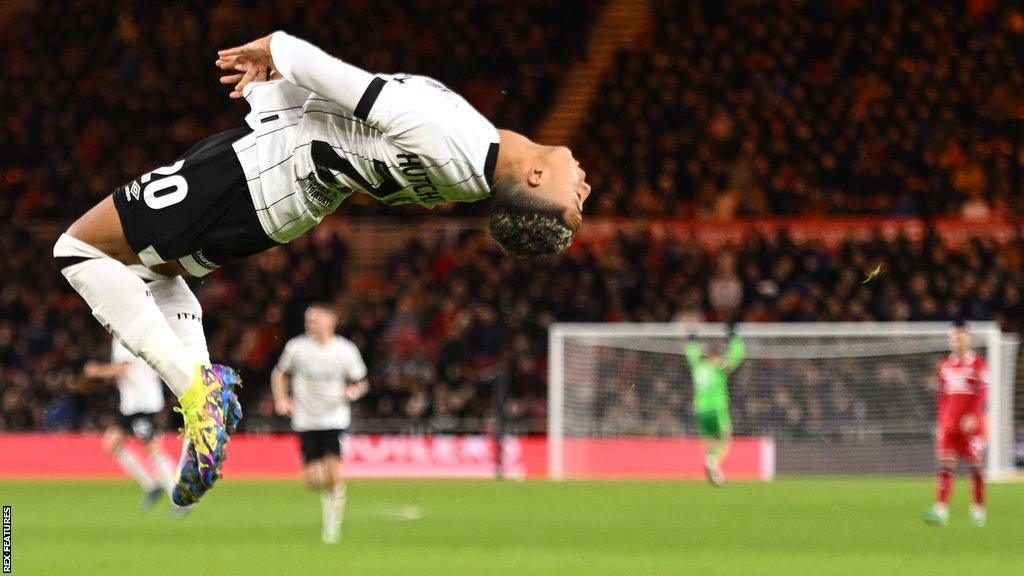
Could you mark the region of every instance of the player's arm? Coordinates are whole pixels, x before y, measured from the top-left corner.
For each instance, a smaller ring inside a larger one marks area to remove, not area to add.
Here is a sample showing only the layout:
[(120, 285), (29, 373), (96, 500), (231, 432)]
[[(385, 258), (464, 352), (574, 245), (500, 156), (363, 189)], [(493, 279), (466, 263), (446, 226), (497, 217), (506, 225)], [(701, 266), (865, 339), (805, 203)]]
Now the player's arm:
[(286, 416), (291, 414), (291, 398), (289, 393), (290, 377), (276, 366), (271, 373), (271, 388), (274, 401), (275, 411), (278, 415)]
[(966, 434), (971, 434), (976, 432), (986, 416), (986, 411), (988, 391), (988, 373), (986, 365), (982, 364), (978, 370), (978, 380), (973, 402), (961, 422), (961, 430)]
[(127, 362), (118, 362), (106, 363), (89, 361), (83, 366), (83, 374), (86, 378), (112, 380), (126, 375), (131, 369), (131, 364)]
[(345, 391), (346, 399), (351, 402), (360, 399), (367, 393), (369, 388), (368, 384), (368, 380), (365, 378), (347, 385)]
[(271, 389), (274, 401), (275, 411), (278, 415), (286, 416), (291, 414), (292, 408), (292, 403), (289, 390), (291, 378), (289, 374), (292, 368), (294, 353), (293, 341), (290, 341), (284, 348), (277, 364), (271, 372)]
[(732, 372), (739, 368), (745, 358), (746, 348), (744, 340), (737, 335), (730, 336), (726, 361), (727, 371)]
[(699, 342), (697, 342), (693, 334), (687, 334), (687, 342), (685, 346), (685, 355), (687, 362), (691, 368), (696, 367), (702, 361), (701, 352), (701, 347)]
[(217, 65), (222, 69), (238, 73), (223, 77), (221, 81), (228, 84), (237, 83), (230, 97), (241, 98), (245, 87), (250, 83), (258, 81), (259, 75), (272, 76), (275, 72), (294, 84), (335, 102), (349, 110), (355, 111), (374, 79), (372, 74), (332, 56), (310, 43), (281, 31), (240, 46), (219, 51)]
[(323, 98), (333, 101), (362, 122), (386, 133), (407, 149), (414, 150), (434, 143), (444, 136), (477, 129), (479, 125), (468, 120), (474, 115), (467, 114), (445, 90), (416, 83), (391, 82), (332, 56), (310, 43), (280, 31), (240, 47), (219, 52), (218, 66), (227, 70), (246, 69), (244, 74), (223, 77), (221, 81), (227, 83), (238, 80), (231, 97), (240, 98), (247, 84), (259, 80), (260, 71), (271, 70), (270, 74), (278, 73), (288, 81)]
[(977, 391), (973, 411), (979, 416), (983, 416), (986, 412), (989, 381), (989, 373), (984, 359), (979, 359)]
[(367, 376), (368, 371), (364, 361), (356, 346), (350, 344), (348, 347), (348, 352), (350, 356), (349, 371), (347, 375), (347, 384), (345, 390), (345, 396), (350, 402), (357, 400), (365, 395), (369, 389)]

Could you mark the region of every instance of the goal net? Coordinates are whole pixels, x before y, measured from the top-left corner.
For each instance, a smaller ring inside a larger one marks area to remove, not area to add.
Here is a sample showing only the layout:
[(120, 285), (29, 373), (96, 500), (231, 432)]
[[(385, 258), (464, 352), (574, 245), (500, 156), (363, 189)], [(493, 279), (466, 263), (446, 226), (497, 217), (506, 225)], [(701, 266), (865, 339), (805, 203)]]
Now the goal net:
[[(778, 474), (914, 474), (934, 471), (935, 409), (939, 363), (948, 353), (949, 323), (809, 323), (805, 324), (739, 324), (735, 331), (746, 343), (746, 360), (729, 379), (734, 443), (724, 467), (728, 477), (769, 479)], [(690, 333), (705, 349), (725, 348), (725, 326), (718, 324), (555, 324), (549, 333), (549, 473), (553, 479), (578, 478), (695, 477), (703, 472), (702, 450), (692, 409), (693, 387), (683, 350)], [(987, 357), (990, 373), (987, 472), (994, 479), (1014, 472), (1013, 397), (1018, 340), (1000, 332), (995, 323), (970, 323), (975, 350)]]

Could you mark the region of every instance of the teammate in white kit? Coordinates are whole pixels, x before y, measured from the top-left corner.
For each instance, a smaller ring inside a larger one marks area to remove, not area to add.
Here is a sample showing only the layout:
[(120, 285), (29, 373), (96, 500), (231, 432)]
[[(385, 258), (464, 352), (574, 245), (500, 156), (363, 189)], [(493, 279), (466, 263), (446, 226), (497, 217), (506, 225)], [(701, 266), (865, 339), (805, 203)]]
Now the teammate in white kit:
[(582, 222), (582, 206), (591, 189), (568, 148), (540, 145), (519, 134), (497, 129), (465, 101), (437, 81), (413, 75), (372, 75), (281, 31), (239, 47), (221, 51), (216, 65), (230, 73), (221, 82), (234, 85), (231, 97), (246, 97), (251, 109), (246, 126), (210, 137), (173, 162), (125, 184), (76, 221), (57, 241), (53, 253), (64, 275), (89, 304), (95, 316), (133, 352), (148, 361), (180, 399), (190, 445), (172, 497), (180, 504), (196, 502), (219, 476), (227, 442), (242, 413), (232, 388), (239, 380), (231, 368), (210, 364), (201, 322), (201, 308), (180, 276), (203, 276), (225, 262), (243, 258), (294, 239), (316, 225), (353, 193), (367, 194), (387, 204), (416, 203), (430, 208), (442, 203), (492, 199), (490, 230), (495, 240), (510, 252), (527, 257), (564, 251)]
[(306, 333), (288, 341), (271, 376), (271, 381), (276, 413), (291, 416), (293, 429), (299, 434), (303, 468), (303, 481), (307, 487), (321, 493), (322, 515), (322, 539), (329, 544), (339, 541), (346, 497), (346, 485), (340, 478), (341, 435), (351, 422), (350, 403), (363, 396), (368, 388), (366, 366), (356, 346), (348, 340), (335, 334), (337, 319), (335, 311), (325, 304), (312, 304), (305, 312)]
[[(164, 409), (163, 391), (159, 375), (144, 361), (133, 355), (115, 339), (112, 344), (110, 363), (88, 362), (83, 368), (84, 377), (116, 381), (119, 392), (119, 417), (117, 422), (106, 429), (103, 439), (104, 446), (116, 459), (124, 471), (137, 481), (145, 492), (142, 508), (145, 513), (154, 507), (164, 493), (172, 490), (174, 483), (174, 461), (167, 456), (161, 446), (161, 435), (154, 417)], [(144, 446), (155, 475), (151, 474), (133, 452), (126, 447), (130, 433)]]

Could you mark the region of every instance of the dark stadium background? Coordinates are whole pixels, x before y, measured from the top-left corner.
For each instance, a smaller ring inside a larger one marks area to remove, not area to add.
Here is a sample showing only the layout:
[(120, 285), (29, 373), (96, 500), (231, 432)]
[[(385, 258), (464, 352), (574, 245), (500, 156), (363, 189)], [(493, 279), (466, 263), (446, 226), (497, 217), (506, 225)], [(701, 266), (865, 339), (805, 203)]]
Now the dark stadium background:
[[(273, 416), (267, 376), (285, 340), (301, 331), (301, 314), (308, 301), (333, 301), (342, 313), (341, 332), (359, 345), (370, 366), (371, 394), (357, 406), (357, 427), (374, 432), (460, 432), (492, 429), (495, 378), (506, 378), (505, 421), (510, 432), (545, 431), (547, 326), (554, 321), (742, 320), (746, 321), (995, 320), (1008, 332), (1019, 332), (1024, 324), (1024, 239), (1024, 6), (1007, 0), (649, 2), (650, 12), (623, 19), (588, 47), (587, 37), (603, 4), (600, 0), (301, 2), (222, 1), (151, 4), (132, 2), (0, 2), (0, 412), (0, 431), (98, 431), (115, 416), (115, 392), (79, 376), (86, 360), (105, 357), (108, 337), (51, 263), (52, 242), (70, 221), (118, 185), (174, 157), (205, 136), (240, 124), (247, 108), (226, 98), (213, 65), (216, 50), (279, 29), (287, 29), (368, 70), (430, 74), (464, 95), (497, 125), (572, 144), (593, 186), (582, 239), (567, 256), (530, 262), (503, 255), (481, 230), (485, 205), (458, 205), (434, 210), (386, 208), (356, 194), (316, 233), (192, 284), (201, 300), (213, 358), (242, 370), (247, 432), (286, 430), (288, 422)], [(795, 395), (773, 409), (798, 416), (772, 432), (783, 435), (820, 434), (807, 416), (806, 399)], [(692, 225), (720, 226), (724, 240), (688, 233)], [(864, 286), (862, 276), (881, 262), (887, 274)], [(769, 232), (749, 232), (752, 221), (776, 222)], [(654, 222), (683, 232), (653, 235)], [(1017, 439), (1024, 439), (1024, 412), (1017, 411)], [(825, 408), (840, 411), (849, 397)]]

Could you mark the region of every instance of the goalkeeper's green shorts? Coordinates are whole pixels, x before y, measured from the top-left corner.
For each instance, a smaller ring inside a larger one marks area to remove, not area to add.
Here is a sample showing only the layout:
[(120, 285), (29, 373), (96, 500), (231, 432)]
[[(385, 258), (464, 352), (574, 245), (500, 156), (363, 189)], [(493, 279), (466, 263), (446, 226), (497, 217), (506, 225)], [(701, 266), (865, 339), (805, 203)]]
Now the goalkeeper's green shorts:
[(731, 433), (731, 421), (727, 410), (718, 410), (697, 414), (697, 424), (699, 436), (705, 438), (716, 438), (720, 439)]

